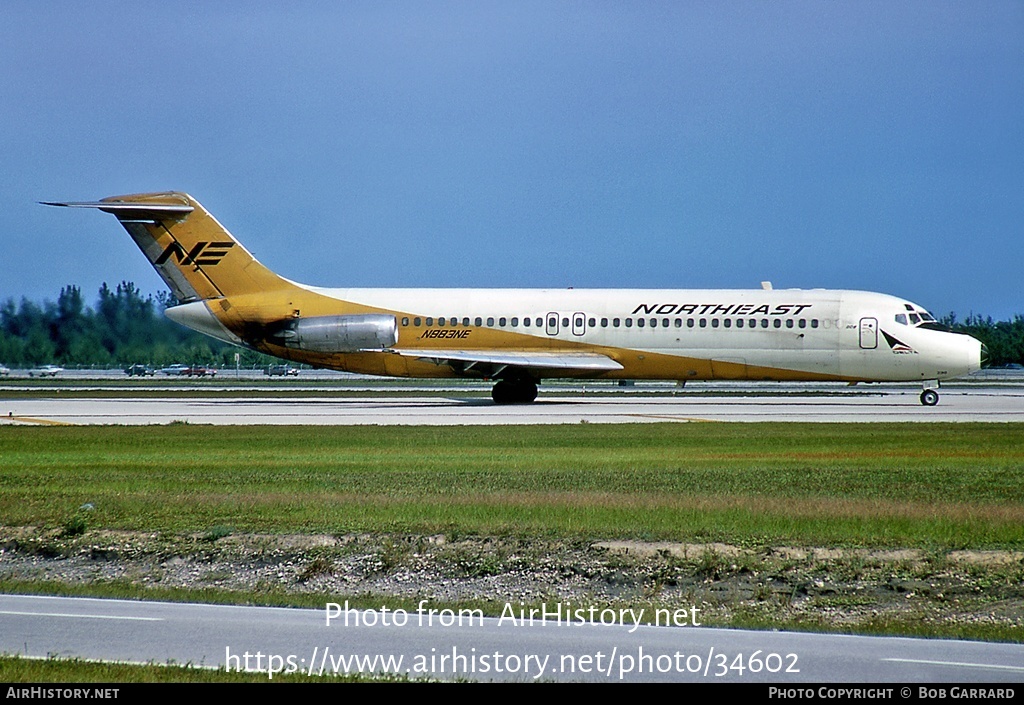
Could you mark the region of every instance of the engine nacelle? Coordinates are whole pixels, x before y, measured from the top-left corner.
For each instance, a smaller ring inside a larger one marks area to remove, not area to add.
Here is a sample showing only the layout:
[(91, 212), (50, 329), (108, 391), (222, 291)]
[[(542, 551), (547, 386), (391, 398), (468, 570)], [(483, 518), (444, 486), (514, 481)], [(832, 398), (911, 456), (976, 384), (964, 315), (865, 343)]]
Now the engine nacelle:
[(390, 348), (398, 342), (398, 328), (395, 316), (380, 314), (367, 314), (298, 318), (284, 323), (283, 327), (272, 335), (276, 342), (289, 348), (322, 353), (349, 353), (364, 350)]

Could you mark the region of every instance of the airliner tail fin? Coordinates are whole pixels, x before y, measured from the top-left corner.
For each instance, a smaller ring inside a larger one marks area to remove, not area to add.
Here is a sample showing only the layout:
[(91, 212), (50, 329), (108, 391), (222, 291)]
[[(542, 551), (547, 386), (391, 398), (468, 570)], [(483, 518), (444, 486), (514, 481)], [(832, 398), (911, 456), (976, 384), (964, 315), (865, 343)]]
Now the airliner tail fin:
[(180, 302), (187, 302), (288, 289), (295, 285), (264, 267), (200, 204), (188, 194), (175, 192), (115, 196), (92, 202), (47, 202), (46, 205), (87, 208), (95, 208), (115, 215)]

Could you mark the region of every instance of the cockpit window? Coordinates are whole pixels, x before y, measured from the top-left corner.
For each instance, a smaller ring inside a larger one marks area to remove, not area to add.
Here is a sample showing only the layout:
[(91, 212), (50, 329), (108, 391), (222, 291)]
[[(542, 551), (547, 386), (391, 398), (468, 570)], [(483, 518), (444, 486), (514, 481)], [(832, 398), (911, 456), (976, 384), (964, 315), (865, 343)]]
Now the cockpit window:
[(937, 323), (936, 319), (927, 311), (910, 304), (904, 304), (906, 313), (896, 314), (895, 319), (898, 323), (906, 324), (909, 318), (909, 325), (920, 326), (927, 323), (933, 324)]

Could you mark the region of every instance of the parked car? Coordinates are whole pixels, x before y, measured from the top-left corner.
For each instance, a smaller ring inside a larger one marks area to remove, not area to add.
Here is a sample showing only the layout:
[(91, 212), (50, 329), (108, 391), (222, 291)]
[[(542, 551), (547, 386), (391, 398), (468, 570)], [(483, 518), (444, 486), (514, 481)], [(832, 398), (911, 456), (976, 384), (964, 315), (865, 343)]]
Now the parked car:
[(191, 376), (191, 366), (180, 364), (173, 364), (169, 366), (161, 369), (161, 373), (170, 376)]
[(198, 365), (193, 365), (190, 369), (189, 375), (200, 377), (208, 376), (212, 377), (216, 376), (217, 372), (215, 368)]
[(9, 376), (10, 372), (10, 369), (5, 366), (1, 365), (0, 366), (0, 377)]
[(272, 365), (265, 368), (264, 371), (265, 375), (272, 376), (298, 376), (299, 372), (298, 368), (294, 368), (286, 364), (282, 364), (280, 365)]
[(129, 376), (154, 376), (155, 370), (149, 365), (136, 364), (128, 367), (123, 371)]
[(63, 368), (55, 365), (44, 365), (39, 367), (31, 369), (28, 373), (30, 377), (56, 377), (59, 373), (63, 371)]

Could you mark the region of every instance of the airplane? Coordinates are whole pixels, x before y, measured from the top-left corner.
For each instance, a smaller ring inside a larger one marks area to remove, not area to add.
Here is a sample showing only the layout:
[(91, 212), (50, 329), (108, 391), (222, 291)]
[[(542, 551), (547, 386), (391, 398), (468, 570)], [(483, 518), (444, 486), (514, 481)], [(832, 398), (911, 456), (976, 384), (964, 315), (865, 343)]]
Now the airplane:
[(498, 404), (534, 402), (543, 378), (642, 380), (750, 380), (866, 382), (921, 382), (921, 404), (937, 405), (939, 381), (978, 371), (987, 353), (980, 340), (945, 329), (921, 306), (894, 296), (863, 291), (775, 289), (767, 282), (751, 290), (565, 289), (322, 288), (293, 282), (263, 266), (196, 200), (184, 192), (167, 192), (116, 196), (90, 202), (47, 202), (43, 205), (96, 209), (116, 216), (180, 303), (164, 311), (171, 320), (218, 339), (294, 362), (355, 373), (418, 378), (481, 378), (494, 381), (491, 398)]

